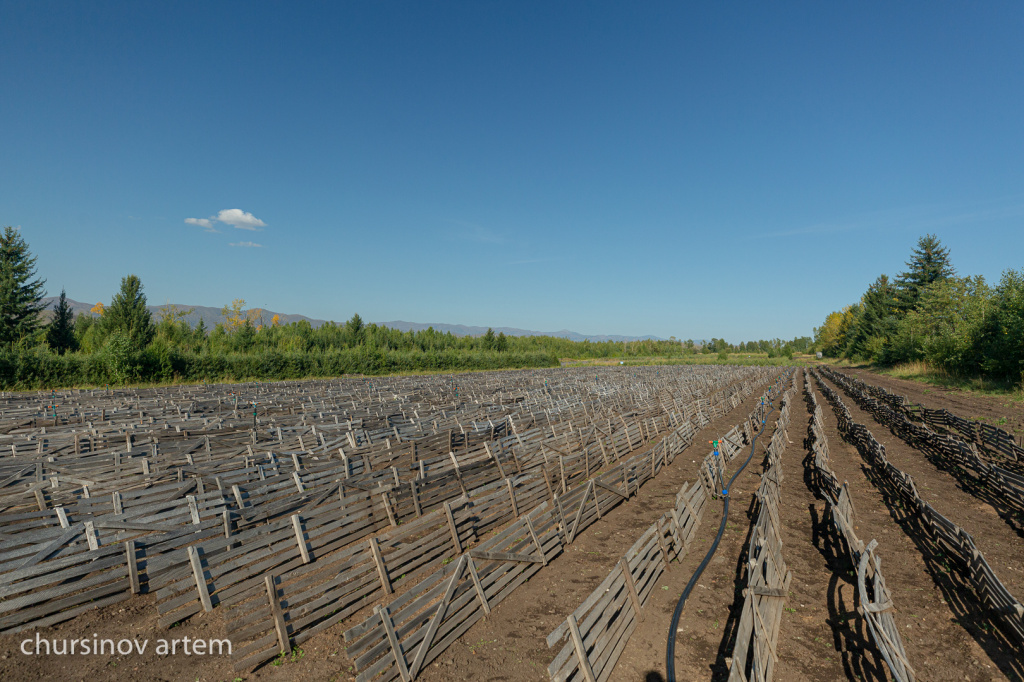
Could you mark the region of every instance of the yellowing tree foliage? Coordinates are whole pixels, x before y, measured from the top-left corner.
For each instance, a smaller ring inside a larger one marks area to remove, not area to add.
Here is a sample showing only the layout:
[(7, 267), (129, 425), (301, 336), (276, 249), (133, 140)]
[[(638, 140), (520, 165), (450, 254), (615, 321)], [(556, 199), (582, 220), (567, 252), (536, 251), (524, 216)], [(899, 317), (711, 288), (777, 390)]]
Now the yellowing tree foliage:
[(263, 310), (259, 308), (253, 308), (246, 311), (246, 318), (252, 325), (258, 329), (261, 329), (263, 325)]
[(230, 331), (236, 330), (244, 325), (246, 318), (244, 312), (245, 300), (239, 298), (233, 300), (231, 304), (223, 307), (221, 312), (225, 319), (225, 327)]
[(847, 306), (840, 311), (828, 314), (823, 325), (815, 330), (815, 342), (825, 355), (836, 356), (842, 352), (847, 342), (847, 334), (854, 318), (854, 314), (851, 306)]
[(105, 305), (101, 302), (97, 302), (90, 310), (90, 312), (101, 316), (105, 313)]
[(165, 321), (173, 325), (185, 320), (186, 317), (194, 312), (194, 308), (184, 309), (172, 304), (166, 304), (159, 309), (161, 323)]

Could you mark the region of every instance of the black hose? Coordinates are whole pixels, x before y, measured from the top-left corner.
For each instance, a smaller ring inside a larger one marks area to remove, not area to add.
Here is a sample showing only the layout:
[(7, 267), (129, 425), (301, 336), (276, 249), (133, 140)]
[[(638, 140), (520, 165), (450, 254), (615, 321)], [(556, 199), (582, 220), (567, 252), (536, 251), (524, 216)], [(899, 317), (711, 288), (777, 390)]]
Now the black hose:
[(673, 614), (668, 635), (666, 656), (667, 682), (675, 682), (674, 654), (678, 625), (685, 602), (694, 587), (716, 551), (723, 536), (727, 521), (729, 508), (730, 492), (734, 481), (740, 475), (751, 460), (754, 454), (757, 439), (766, 429), (766, 417), (774, 411), (774, 405), (769, 404), (772, 408), (762, 416), (762, 427), (752, 440), (750, 453), (742, 465), (730, 479), (728, 485), (722, 490), (723, 500), (723, 510), (722, 519), (719, 530), (711, 547), (685, 588), (677, 604)]

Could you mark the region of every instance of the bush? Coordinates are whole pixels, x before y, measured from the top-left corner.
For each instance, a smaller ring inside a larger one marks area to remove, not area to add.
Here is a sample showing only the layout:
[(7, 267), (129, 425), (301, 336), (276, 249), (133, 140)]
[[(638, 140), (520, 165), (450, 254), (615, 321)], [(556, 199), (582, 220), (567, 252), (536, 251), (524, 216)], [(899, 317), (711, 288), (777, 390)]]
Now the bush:
[(0, 351), (0, 389), (32, 389), (133, 382), (155, 383), (175, 381), (198, 382), (259, 380), (264, 381), (337, 376), (348, 374), (376, 375), (403, 372), (488, 370), (559, 366), (558, 357), (546, 352), (507, 352), (447, 349), (436, 351), (387, 351), (360, 346), (355, 348), (305, 352), (266, 351), (243, 354), (185, 353), (157, 341), (143, 352), (133, 351), (126, 337), (114, 332), (100, 354), (70, 353), (61, 356), (45, 348)]

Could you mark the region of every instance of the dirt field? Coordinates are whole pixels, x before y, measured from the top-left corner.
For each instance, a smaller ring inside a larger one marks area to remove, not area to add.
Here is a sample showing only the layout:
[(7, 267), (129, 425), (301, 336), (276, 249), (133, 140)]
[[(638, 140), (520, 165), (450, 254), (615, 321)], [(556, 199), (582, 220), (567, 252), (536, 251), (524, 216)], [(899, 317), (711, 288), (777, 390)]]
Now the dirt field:
[[(704, 444), (743, 420), (757, 402), (756, 396), (700, 431), (692, 446), (633, 499), (618, 506), (581, 534), (576, 542), (420, 673), (421, 680), (547, 680), (547, 666), (556, 652), (545, 645), (545, 638), (602, 580), (644, 529), (670, 507), (682, 483), (697, 480), (697, 466), (709, 448)], [(914, 521), (873, 478), (857, 450), (841, 439), (829, 404), (819, 392), (834, 471), (851, 486), (858, 534), (865, 542), (876, 538), (909, 659), (921, 680), (989, 680), (1022, 678), (1021, 653), (991, 631), (968, 589), (931, 553)], [(783, 457), (781, 517), (785, 558), (793, 577), (781, 627), (776, 680), (885, 680), (889, 677), (854, 606), (855, 577), (843, 553), (837, 549), (823, 503), (812, 493), (809, 455), (803, 444), (810, 419), (801, 387), (792, 406), (789, 445)], [(157, 639), (218, 638), (223, 631), (219, 610), (199, 615), (170, 630), (159, 628), (150, 597), (142, 596), (37, 632), (43, 639), (148, 638), (150, 647), (143, 656), (24, 656), (16, 650), (29, 634), (0, 636), (0, 680), (354, 680), (355, 674), (338, 627), (316, 636), (294, 654), (241, 676), (232, 671), (229, 657), (156, 655)], [(717, 553), (688, 602), (678, 632), (676, 673), (679, 680), (726, 679), (742, 598), (739, 587), (751, 525), (753, 496), (763, 465), (757, 456), (733, 485), (730, 519)], [(869, 427), (895, 465), (912, 475), (922, 496), (969, 532), (1012, 594), (1024, 595), (1024, 541), (1017, 530), (923, 453), (895, 437), (835, 386), (857, 421)], [(615, 680), (659, 680), (665, 677), (665, 643), (675, 602), (715, 536), (721, 519), (721, 502), (711, 502), (687, 557), (663, 575), (611, 678)], [(960, 416), (1007, 420), (1007, 430), (1024, 428), (1024, 408), (1012, 403), (855, 371), (862, 380), (889, 388), (931, 408), (944, 407)]]
[[(972, 621), (970, 591), (932, 555), (914, 521), (880, 482), (876, 486), (871, 471), (853, 446), (843, 441), (838, 431), (835, 416), (819, 392), (835, 474), (850, 484), (859, 536), (866, 541), (877, 538), (886, 582), (892, 594), (909, 659), (922, 679), (971, 680), (1016, 679), (1014, 653)], [(826, 380), (827, 384), (840, 394), (856, 422), (866, 425), (885, 448), (887, 456), (897, 466), (913, 476), (919, 492), (943, 513), (949, 512), (951, 520), (973, 530), (976, 542), (1012, 592), (1020, 594), (1022, 543), (991, 508), (957, 489), (950, 477), (928, 462), (923, 453), (907, 445), (857, 407), (838, 387)], [(851, 656), (851, 669), (857, 672), (855, 657)]]
[(956, 389), (934, 386), (915, 381), (901, 379), (862, 369), (837, 368), (845, 374), (854, 376), (867, 383), (885, 388), (893, 392), (907, 397), (912, 403), (920, 404), (932, 409), (945, 409), (961, 417), (983, 421), (1000, 427), (1020, 438), (1024, 433), (1024, 402), (1016, 401), (1008, 397), (981, 395)]

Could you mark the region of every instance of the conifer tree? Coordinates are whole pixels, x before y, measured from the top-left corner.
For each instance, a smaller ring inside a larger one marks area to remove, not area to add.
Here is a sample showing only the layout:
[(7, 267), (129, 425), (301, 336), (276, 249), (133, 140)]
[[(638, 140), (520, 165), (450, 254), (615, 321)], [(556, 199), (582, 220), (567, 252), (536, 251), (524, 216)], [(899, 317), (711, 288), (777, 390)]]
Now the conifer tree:
[(47, 343), (62, 356), (65, 352), (77, 350), (77, 339), (75, 333), (75, 325), (73, 312), (67, 302), (65, 291), (62, 289), (57, 305), (54, 311), (54, 316), (47, 330)]
[(133, 274), (122, 278), (121, 288), (105, 311), (102, 319), (107, 328), (108, 333), (120, 332), (129, 339), (132, 347), (137, 350), (145, 348), (151, 341), (155, 332), (151, 314), (147, 308), (147, 301), (141, 280)]
[(942, 246), (940, 241), (934, 234), (928, 234), (918, 240), (917, 246), (913, 249), (911, 259), (906, 262), (907, 271), (900, 274), (897, 280), (898, 292), (897, 309), (903, 316), (917, 305), (923, 289), (936, 281), (954, 276), (955, 272), (950, 260), (948, 248)]
[(32, 256), (25, 241), (17, 230), (8, 226), (0, 237), (0, 347), (9, 347), (24, 339), (33, 335), (40, 327), (40, 313), (45, 307), (42, 301), (44, 280), (34, 279), (36, 258)]

